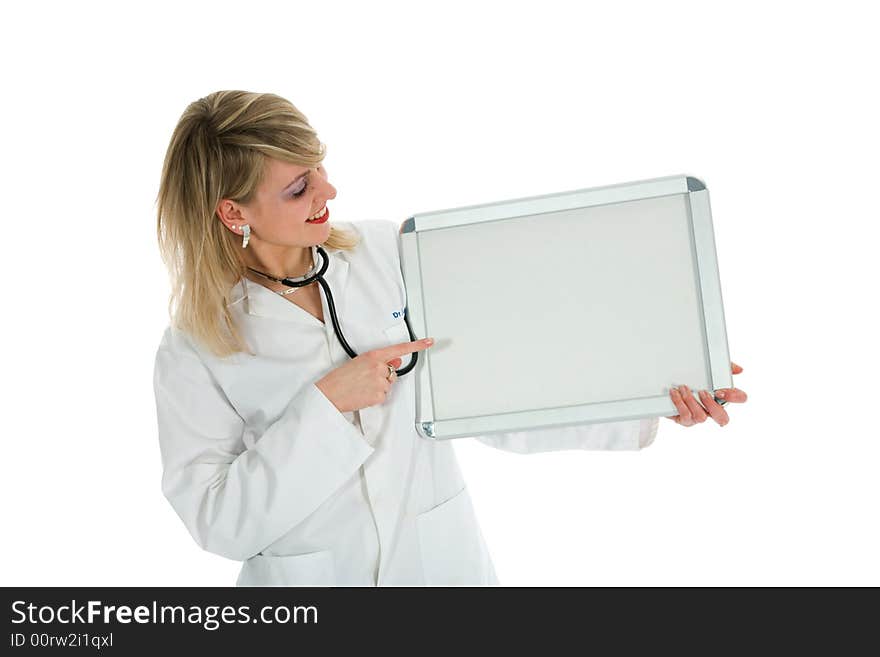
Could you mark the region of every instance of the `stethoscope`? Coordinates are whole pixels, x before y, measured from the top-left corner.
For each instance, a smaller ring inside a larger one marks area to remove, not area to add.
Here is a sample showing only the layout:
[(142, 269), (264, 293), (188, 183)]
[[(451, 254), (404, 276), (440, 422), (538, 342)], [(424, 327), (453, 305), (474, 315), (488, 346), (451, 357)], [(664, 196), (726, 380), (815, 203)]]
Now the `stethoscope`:
[[(327, 270), (329, 263), (329, 258), (321, 246), (316, 246), (317, 253), (321, 256), (321, 266), (315, 265), (305, 274), (301, 277), (280, 279), (254, 269), (248, 266), (248, 270), (292, 288), (303, 287), (317, 281), (323, 289), (329, 310), (334, 331), (341, 345), (352, 360), (358, 356), (348, 343), (344, 336), (340, 327), (331, 290), (323, 276)], [(398, 377), (406, 374), (414, 368), (417, 362), (418, 352), (412, 352), (410, 362), (404, 367), (396, 371)], [(416, 340), (408, 319), (408, 315), (405, 309), (404, 318), (411, 341)]]

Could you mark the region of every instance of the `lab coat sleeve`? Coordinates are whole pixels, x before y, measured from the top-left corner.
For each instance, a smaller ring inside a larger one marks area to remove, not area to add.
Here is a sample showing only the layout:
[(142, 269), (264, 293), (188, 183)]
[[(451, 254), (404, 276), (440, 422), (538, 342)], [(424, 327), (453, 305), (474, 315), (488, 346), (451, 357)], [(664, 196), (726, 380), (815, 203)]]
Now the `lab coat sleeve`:
[(475, 436), (482, 443), (495, 448), (522, 454), (568, 450), (637, 450), (648, 446), (654, 441), (659, 423), (659, 417), (644, 419), (539, 429), (521, 432), (512, 432)]
[(360, 433), (313, 383), (296, 393), (278, 419), (245, 446), (243, 439), (246, 426), (195, 351), (169, 347), (167, 337), (157, 352), (154, 375), (160, 445), (163, 466), (162, 491), (197, 542), (204, 550), (241, 561), (257, 554), (311, 514), (355, 473), (373, 450)]

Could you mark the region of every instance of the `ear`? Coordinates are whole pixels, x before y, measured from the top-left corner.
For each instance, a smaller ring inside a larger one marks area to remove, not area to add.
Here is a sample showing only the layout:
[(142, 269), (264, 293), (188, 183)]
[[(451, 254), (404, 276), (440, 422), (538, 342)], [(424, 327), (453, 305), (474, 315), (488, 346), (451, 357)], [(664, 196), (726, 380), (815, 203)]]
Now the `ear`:
[(248, 222), (242, 216), (238, 205), (229, 199), (222, 199), (215, 210), (215, 216), (229, 229), (237, 233), (237, 226)]

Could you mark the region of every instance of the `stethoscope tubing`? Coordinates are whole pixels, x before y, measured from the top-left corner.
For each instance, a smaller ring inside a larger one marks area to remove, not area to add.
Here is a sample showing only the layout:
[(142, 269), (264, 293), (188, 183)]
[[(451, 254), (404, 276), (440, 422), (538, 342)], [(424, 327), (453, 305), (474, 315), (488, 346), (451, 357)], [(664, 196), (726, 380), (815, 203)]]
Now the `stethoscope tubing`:
[[(315, 248), (323, 260), (321, 266), (316, 273), (307, 275), (301, 278), (294, 279), (286, 278), (280, 280), (281, 283), (289, 287), (303, 287), (317, 281), (324, 293), (330, 313), (331, 319), (335, 334), (341, 346), (352, 359), (359, 356), (349, 344), (343, 334), (336, 311), (334, 299), (329, 285), (324, 277), (329, 265), (329, 258), (321, 245)], [(409, 364), (395, 371), (399, 378), (413, 370), (418, 360), (418, 353), (413, 351)], [(404, 319), (411, 342), (416, 340), (408, 318), (408, 312), (404, 308)]]

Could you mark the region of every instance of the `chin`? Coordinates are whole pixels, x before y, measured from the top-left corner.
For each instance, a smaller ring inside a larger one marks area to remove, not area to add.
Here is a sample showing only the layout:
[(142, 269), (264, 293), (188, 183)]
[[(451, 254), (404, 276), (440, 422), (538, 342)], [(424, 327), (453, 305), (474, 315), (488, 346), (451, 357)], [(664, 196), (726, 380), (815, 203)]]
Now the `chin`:
[[(330, 223), (329, 221), (318, 226), (312, 227), (309, 233), (310, 240), (308, 241), (313, 245), (319, 245), (326, 241), (330, 237), (331, 229)], [(320, 230), (318, 230), (319, 226)]]

